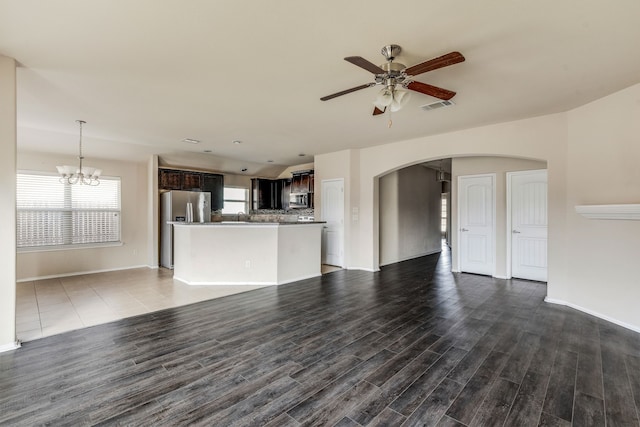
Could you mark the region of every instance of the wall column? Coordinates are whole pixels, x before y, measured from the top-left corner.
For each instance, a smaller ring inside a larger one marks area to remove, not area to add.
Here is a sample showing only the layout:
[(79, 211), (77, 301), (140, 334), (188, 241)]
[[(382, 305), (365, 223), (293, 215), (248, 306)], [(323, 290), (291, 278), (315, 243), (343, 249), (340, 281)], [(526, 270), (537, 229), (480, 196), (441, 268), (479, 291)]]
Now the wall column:
[(0, 352), (17, 348), (15, 321), (16, 315), (16, 195), (16, 142), (17, 138), (16, 107), (16, 61), (12, 58), (0, 56), (0, 214), (3, 226), (3, 237), (0, 241)]

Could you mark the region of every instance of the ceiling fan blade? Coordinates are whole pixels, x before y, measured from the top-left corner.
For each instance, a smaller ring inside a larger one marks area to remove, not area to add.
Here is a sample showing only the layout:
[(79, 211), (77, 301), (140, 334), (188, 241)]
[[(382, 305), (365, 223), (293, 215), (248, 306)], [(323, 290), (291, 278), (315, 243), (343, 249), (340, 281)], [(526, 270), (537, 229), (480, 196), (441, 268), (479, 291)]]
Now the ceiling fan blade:
[(382, 114), (386, 111), (386, 107), (385, 106), (384, 110), (380, 110), (378, 107), (374, 107), (373, 113), (372, 115), (374, 116)]
[(362, 85), (352, 88), (339, 92), (320, 98), (321, 101), (326, 101), (343, 95), (357, 91), (363, 89), (373, 86), (376, 83), (370, 83)]
[(452, 52), (436, 58), (435, 58), (413, 66), (409, 67), (404, 70), (407, 75), (414, 76), (419, 74), (437, 69), (448, 66), (465, 61), (464, 56), (459, 52)]
[(434, 86), (420, 82), (412, 81), (406, 87), (411, 90), (415, 91), (438, 98), (444, 100), (448, 100), (455, 96), (456, 92)]
[(349, 62), (366, 70), (374, 74), (382, 74), (386, 72), (378, 66), (359, 56), (352, 56), (350, 57), (345, 57), (344, 59)]

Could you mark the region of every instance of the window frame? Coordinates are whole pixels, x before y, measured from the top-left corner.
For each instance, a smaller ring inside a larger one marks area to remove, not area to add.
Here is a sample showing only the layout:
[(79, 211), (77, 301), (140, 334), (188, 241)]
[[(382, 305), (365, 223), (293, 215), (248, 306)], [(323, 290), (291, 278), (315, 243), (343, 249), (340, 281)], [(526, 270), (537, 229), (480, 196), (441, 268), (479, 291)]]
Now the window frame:
[[(68, 212), (112, 212), (117, 214), (117, 220), (118, 224), (117, 229), (117, 240), (101, 242), (75, 243), (50, 244), (46, 245), (26, 246), (19, 246), (18, 238), (16, 230), (16, 253), (44, 252), (99, 248), (123, 246), (122, 237), (122, 182), (121, 177), (115, 176), (100, 176), (101, 181), (118, 181), (118, 208), (75, 208), (66, 206), (62, 208), (19, 208), (17, 199), (18, 187), (18, 175), (32, 175), (44, 177), (59, 177), (58, 174), (46, 171), (32, 170), (23, 170), (21, 169), (16, 171), (16, 228), (17, 230), (20, 211)], [(73, 202), (72, 197), (69, 201), (72, 206)]]
[[(243, 203), (245, 207), (242, 211), (243, 213), (248, 214), (249, 204), (250, 203), (249, 198), (249, 189), (245, 187), (241, 186), (228, 186), (224, 185), (223, 188), (223, 207), (221, 211), (221, 215), (237, 215), (239, 212), (225, 212), (225, 208), (224, 205), (226, 202)], [(240, 189), (244, 190), (245, 195), (245, 199), (228, 199), (224, 197), (224, 188), (236, 189)]]

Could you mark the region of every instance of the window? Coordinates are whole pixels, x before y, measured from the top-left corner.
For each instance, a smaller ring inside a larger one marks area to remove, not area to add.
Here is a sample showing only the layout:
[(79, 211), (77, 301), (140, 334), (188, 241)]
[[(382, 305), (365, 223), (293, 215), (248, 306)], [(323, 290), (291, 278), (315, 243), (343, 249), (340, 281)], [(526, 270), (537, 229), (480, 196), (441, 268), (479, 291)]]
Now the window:
[(248, 191), (246, 188), (230, 187), (224, 186), (224, 205), (222, 210), (222, 214), (236, 214), (240, 212), (248, 213)]
[(442, 194), (441, 199), (441, 232), (443, 236), (445, 236), (447, 231), (447, 196), (446, 194)]
[(99, 186), (60, 184), (58, 175), (38, 172), (22, 172), (17, 173), (17, 187), (16, 191), (17, 201), (17, 248), (71, 247), (78, 245), (90, 245), (120, 242), (120, 178), (101, 177)]

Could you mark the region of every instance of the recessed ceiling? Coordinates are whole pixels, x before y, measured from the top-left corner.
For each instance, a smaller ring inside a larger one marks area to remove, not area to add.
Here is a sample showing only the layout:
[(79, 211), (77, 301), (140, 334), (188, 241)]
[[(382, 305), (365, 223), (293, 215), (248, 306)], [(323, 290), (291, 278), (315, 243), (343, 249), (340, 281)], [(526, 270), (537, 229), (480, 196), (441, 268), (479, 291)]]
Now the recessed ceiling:
[[(406, 0), (397, 8), (389, 8), (389, 1), (371, 0), (366, 2), (277, 0), (273, 1), (166, 1), (58, 0), (54, 1), (6, 0), (0, 1), (0, 53), (18, 60), (18, 149), (74, 154), (77, 143), (75, 119), (87, 120), (84, 132), (86, 156), (143, 159), (151, 153), (190, 153), (208, 158), (218, 155), (236, 161), (281, 165), (300, 164), (299, 152), (309, 156), (350, 148), (360, 148), (498, 122), (564, 111), (640, 82), (640, 59), (636, 46), (640, 36), (640, 3), (636, 0), (494, 1), (472, 2)], [(371, 81), (371, 74), (343, 60), (347, 56), (361, 56), (376, 64), (382, 64), (381, 46), (394, 43), (403, 47), (397, 61), (409, 66), (452, 51), (461, 51), (467, 61), (417, 76), (416, 80), (456, 91), (455, 107), (425, 112), (419, 107), (437, 99), (416, 93), (402, 110), (393, 114), (393, 126), (388, 129), (386, 116), (371, 117), (376, 86), (324, 102), (319, 97)], [(202, 141), (197, 146), (181, 142), (186, 136)], [(242, 145), (228, 143), (240, 139)]]

